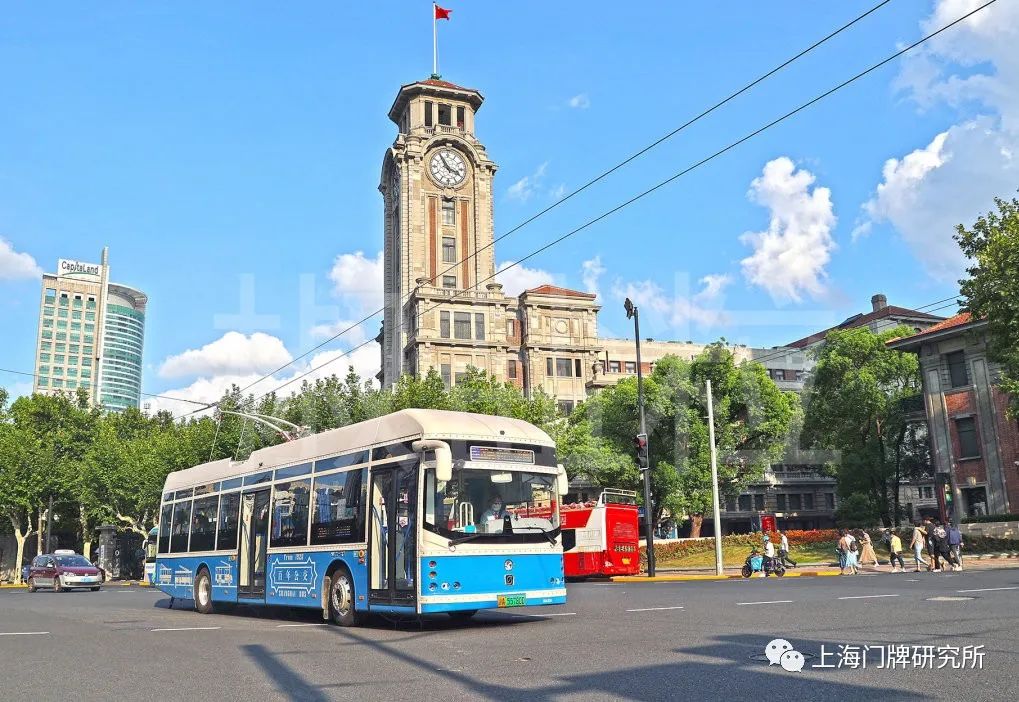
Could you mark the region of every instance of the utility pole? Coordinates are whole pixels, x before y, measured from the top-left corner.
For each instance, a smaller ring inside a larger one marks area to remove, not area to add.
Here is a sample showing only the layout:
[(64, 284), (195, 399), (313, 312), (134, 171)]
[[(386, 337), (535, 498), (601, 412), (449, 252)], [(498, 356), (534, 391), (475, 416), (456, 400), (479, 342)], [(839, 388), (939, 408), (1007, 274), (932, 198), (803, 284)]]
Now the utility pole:
[(653, 509), (651, 493), (651, 484), (648, 441), (645, 420), (639, 325), (639, 315), (638, 308), (626, 297), (624, 304), (628, 319), (633, 318), (635, 329), (636, 361), (638, 392), (638, 405), (640, 429), (640, 433), (636, 439), (636, 445), (639, 467), (641, 471), (643, 480), (645, 522), (648, 566), (648, 577), (655, 577), (655, 569)]
[(53, 497), (51, 493), (49, 497), (46, 524), (46, 553), (52, 553), (52, 532), (53, 510)]
[(715, 546), (716, 570), (717, 575), (723, 575), (722, 541), (720, 517), (720, 505), (717, 464), (717, 453), (715, 439), (715, 430), (711, 381), (707, 379), (706, 384), (709, 429), (710, 456), (712, 487), (713, 526)]

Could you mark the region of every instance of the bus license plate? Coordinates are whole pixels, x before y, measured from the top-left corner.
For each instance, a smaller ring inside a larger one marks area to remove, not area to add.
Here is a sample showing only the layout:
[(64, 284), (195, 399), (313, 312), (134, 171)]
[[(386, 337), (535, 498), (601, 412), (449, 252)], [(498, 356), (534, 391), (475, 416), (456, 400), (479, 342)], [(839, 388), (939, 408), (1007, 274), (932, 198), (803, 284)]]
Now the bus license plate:
[(526, 606), (526, 595), (499, 595), (497, 598), (498, 608), (512, 607)]

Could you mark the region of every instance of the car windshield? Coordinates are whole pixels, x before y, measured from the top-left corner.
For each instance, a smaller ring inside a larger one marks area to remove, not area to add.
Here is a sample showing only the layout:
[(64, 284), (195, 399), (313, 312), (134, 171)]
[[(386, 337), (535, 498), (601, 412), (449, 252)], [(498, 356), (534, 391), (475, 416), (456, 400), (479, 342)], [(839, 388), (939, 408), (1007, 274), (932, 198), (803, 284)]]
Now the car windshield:
[(87, 559), (80, 555), (59, 555), (55, 556), (58, 565), (66, 567), (92, 567), (92, 565)]
[(467, 534), (482, 536), (512, 534), (533, 535), (535, 540), (543, 539), (545, 534), (558, 528), (559, 524), (555, 487), (556, 476), (552, 474), (495, 467), (483, 469), (455, 468), (450, 482), (436, 481), (434, 470), (429, 469), (425, 474), (424, 519), (426, 527), (441, 534), (457, 537)]

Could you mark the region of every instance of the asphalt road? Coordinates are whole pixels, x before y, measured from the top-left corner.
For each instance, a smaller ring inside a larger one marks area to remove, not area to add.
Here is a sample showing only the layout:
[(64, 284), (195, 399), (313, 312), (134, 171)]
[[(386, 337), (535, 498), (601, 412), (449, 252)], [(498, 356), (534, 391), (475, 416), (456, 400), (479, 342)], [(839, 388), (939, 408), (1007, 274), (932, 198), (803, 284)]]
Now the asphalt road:
[[(99, 593), (0, 590), (0, 679), (5, 699), (290, 700), (365, 699), (442, 700), (476, 699), (545, 701), (570, 699), (881, 700), (1010, 700), (1019, 698), (1019, 568), (951, 574), (882, 574), (871, 576), (667, 583), (587, 583), (570, 585), (567, 606), (481, 613), (465, 626), (440, 616), (421, 622), (374, 621), (359, 629), (345, 629), (321, 624), (314, 613), (239, 608), (230, 614), (204, 616), (184, 608), (169, 610), (167, 597), (152, 589), (110, 586)], [(806, 657), (803, 671), (789, 672), (765, 660), (765, 647), (775, 638), (784, 638)], [(838, 663), (839, 646), (870, 646), (867, 668), (817, 668)], [(982, 646), (982, 669), (952, 669), (966, 646)], [(887, 645), (906, 646), (907, 666), (890, 669), (885, 659)], [(922, 646), (936, 652), (930, 661)]]

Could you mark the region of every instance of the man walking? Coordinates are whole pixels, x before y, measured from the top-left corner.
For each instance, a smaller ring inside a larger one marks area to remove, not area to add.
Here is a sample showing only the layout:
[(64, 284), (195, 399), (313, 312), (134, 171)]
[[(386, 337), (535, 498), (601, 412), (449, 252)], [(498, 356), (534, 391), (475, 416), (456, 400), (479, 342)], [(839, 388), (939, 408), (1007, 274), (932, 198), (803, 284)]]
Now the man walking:
[(789, 558), (789, 552), (790, 548), (786, 533), (784, 530), (780, 532), (779, 558), (784, 566), (787, 562), (792, 567), (796, 567), (797, 564)]
[(949, 565), (954, 571), (958, 564), (957, 560), (950, 550), (950, 546), (948, 540), (948, 533), (945, 527), (937, 520), (932, 520), (932, 526), (930, 530), (931, 542), (933, 548), (935, 567), (935, 572), (941, 572), (943, 569), (943, 563)]
[[(897, 534), (886, 528), (884, 531), (885, 540), (888, 544), (890, 560), (890, 564), (892, 567), (892, 572), (904, 572), (904, 562), (901, 553), (902, 545), (901, 540)], [(895, 564), (897, 559), (898, 565)]]
[(957, 525), (953, 524), (948, 529), (947, 534), (949, 547), (952, 554), (955, 558), (956, 563), (954, 569), (960, 571), (963, 569), (961, 553), (961, 549), (963, 545), (961, 529)]
[(926, 537), (926, 533), (919, 520), (914, 525), (910, 546), (913, 551), (915, 562), (916, 572), (920, 572), (921, 565), (929, 569), (930, 565), (923, 557), (923, 551)]

